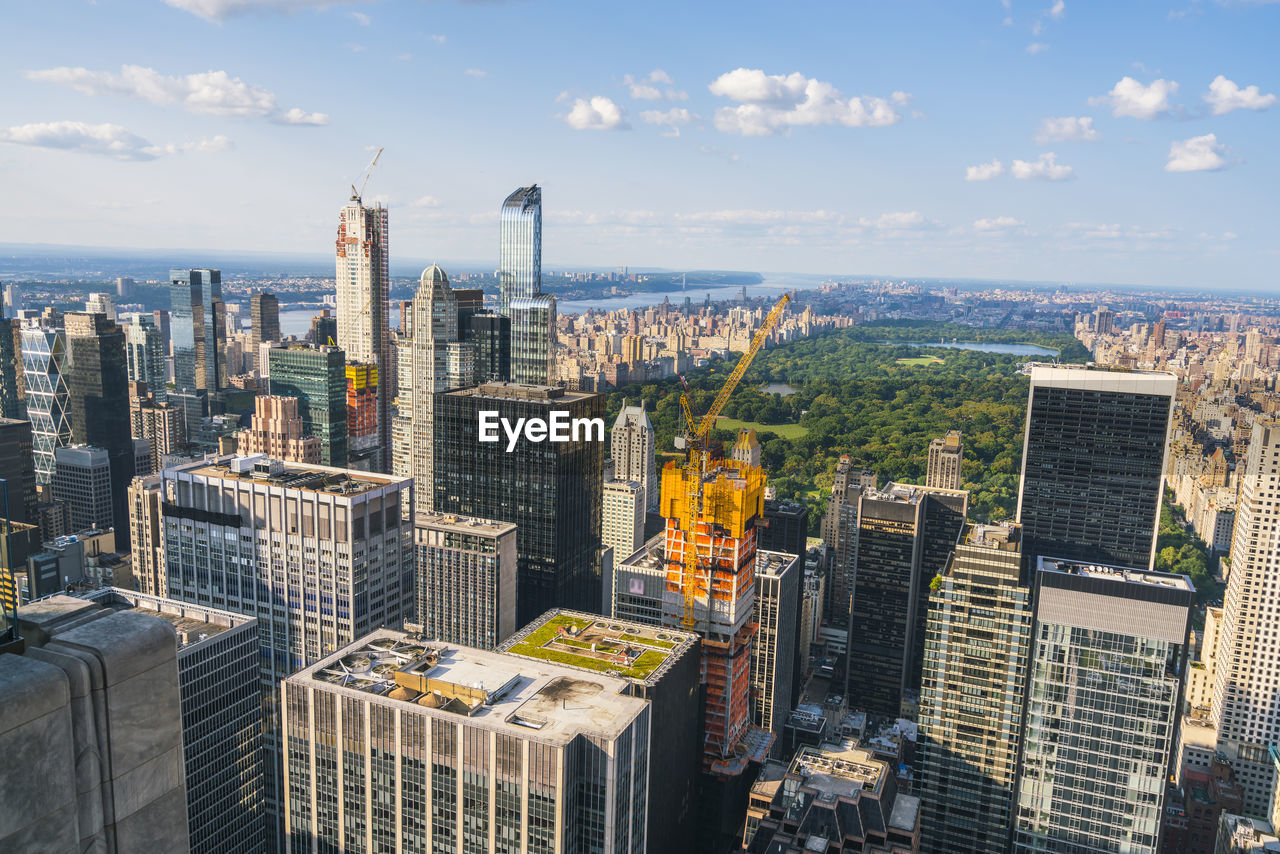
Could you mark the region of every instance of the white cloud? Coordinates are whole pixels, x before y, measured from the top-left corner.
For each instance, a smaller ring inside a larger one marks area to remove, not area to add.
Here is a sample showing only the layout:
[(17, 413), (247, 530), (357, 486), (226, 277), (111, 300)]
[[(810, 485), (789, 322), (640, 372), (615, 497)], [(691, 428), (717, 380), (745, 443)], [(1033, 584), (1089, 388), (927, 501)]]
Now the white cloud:
[(566, 123), (575, 130), (620, 130), (629, 128), (621, 108), (609, 97), (596, 95), (589, 99), (579, 98), (575, 99), (572, 109), (565, 118)]
[(982, 232), (1002, 231), (1011, 228), (1023, 226), (1024, 222), (1015, 218), (1006, 216), (1000, 216), (993, 218), (986, 218), (975, 220), (973, 224), (974, 229)]
[(895, 231), (922, 228), (929, 225), (923, 215), (918, 211), (886, 213), (874, 218), (861, 218), (857, 221), (861, 226), (883, 231)]
[(428, 36), (430, 40), (438, 44), (444, 44), (447, 40), (447, 36), (440, 34), (432, 34)]
[(623, 81), (628, 88), (632, 98), (643, 100), (688, 100), (688, 93), (672, 88), (660, 89), (658, 84), (665, 84), (669, 87), (673, 86), (674, 82), (670, 75), (661, 69), (655, 69), (647, 75), (638, 78), (629, 74), (624, 76)]
[(410, 203), (410, 207), (421, 207), (436, 208), (441, 206), (440, 200), (436, 197), (429, 195), (425, 195)]
[(740, 155), (735, 152), (713, 146), (702, 145), (698, 147), (701, 153), (724, 159), (729, 162), (736, 162), (740, 159)]
[(1031, 162), (1020, 160), (1014, 160), (1010, 170), (1013, 177), (1020, 180), (1037, 179), (1056, 181), (1070, 179), (1074, 173), (1072, 167), (1056, 163), (1056, 154), (1049, 152), (1041, 155), (1036, 161)]
[(1059, 20), (1065, 15), (1065, 5), (1064, 0), (1056, 0), (1046, 14), (1055, 20)]
[(476, 78), (483, 78), (487, 77), (487, 71), (471, 68), (464, 71), (466, 75)]
[(966, 168), (965, 180), (973, 182), (991, 180), (1004, 173), (1004, 165), (997, 159), (993, 159), (992, 161), (974, 166), (970, 166)]
[(1174, 141), (1171, 146), (1168, 160), (1164, 171), (1177, 172), (1210, 171), (1222, 169), (1227, 165), (1227, 160), (1222, 156), (1225, 152), (1225, 146), (1218, 142), (1215, 134), (1212, 133), (1182, 141)]
[(653, 110), (640, 112), (640, 119), (647, 123), (671, 128), (665, 135), (670, 136), (680, 136), (680, 127), (688, 125), (700, 117), (683, 108), (672, 108), (665, 111)]
[[(806, 77), (797, 71), (787, 75), (768, 75), (760, 69), (740, 68), (722, 75), (709, 85), (711, 93), (739, 102), (739, 106), (718, 108), (715, 115), (715, 125), (721, 131), (749, 136), (764, 136), (788, 131), (795, 126), (840, 125), (852, 127), (894, 125), (901, 119), (890, 100), (869, 96), (845, 98), (832, 84)], [(896, 91), (891, 99), (898, 104), (909, 102), (910, 94)]]
[(370, 16), (364, 13), (354, 11), (349, 14), (361, 25), (367, 27), (371, 25), (371, 20)]
[(1032, 55), (1038, 54), (1049, 49), (1049, 45), (1041, 42), (1032, 42), (1026, 46), (1026, 52)]
[(1035, 141), (1042, 145), (1054, 142), (1067, 141), (1097, 141), (1101, 136), (1093, 126), (1093, 119), (1089, 117), (1051, 117), (1043, 120), (1035, 137)]
[[(167, 5), (186, 11), (210, 21), (222, 21), (232, 17), (257, 12), (292, 13), (307, 9), (321, 10), (333, 5), (335, 0), (163, 0)], [(347, 2), (372, 2), (372, 0), (347, 0)]]
[(1106, 96), (1090, 98), (1089, 103), (1096, 106), (1103, 105), (1110, 106), (1113, 114), (1118, 117), (1131, 117), (1146, 120), (1150, 120), (1170, 112), (1174, 108), (1168, 99), (1179, 90), (1178, 82), (1161, 79), (1154, 80), (1149, 86), (1145, 86), (1130, 76), (1124, 76)]
[(154, 145), (145, 139), (129, 132), (119, 125), (108, 123), (93, 125), (82, 122), (59, 121), (23, 125), (0, 129), (0, 141), (36, 147), (76, 151), (101, 155), (124, 161), (145, 161), (189, 151), (198, 152), (217, 152), (233, 147), (232, 141), (223, 135), (191, 143)]
[(189, 112), (220, 116), (263, 117), (289, 124), (323, 125), (329, 123), (329, 117), (321, 113), (308, 113), (296, 108), (282, 111), (273, 92), (230, 76), (224, 70), (176, 76), (163, 75), (151, 68), (134, 65), (123, 65), (119, 73), (91, 71), (82, 67), (60, 67), (26, 72), (25, 76), (31, 80), (67, 86), (83, 94), (93, 96), (117, 96), (138, 99), (159, 106), (177, 106)]
[(406, 52), (395, 56), (398, 61), (406, 62), (412, 60), (413, 56), (411, 52)]
[(1210, 91), (1202, 98), (1210, 104), (1213, 115), (1223, 115), (1238, 109), (1264, 110), (1274, 105), (1278, 99), (1275, 94), (1262, 94), (1257, 85), (1251, 85), (1242, 89), (1234, 82), (1219, 74), (1210, 84)]

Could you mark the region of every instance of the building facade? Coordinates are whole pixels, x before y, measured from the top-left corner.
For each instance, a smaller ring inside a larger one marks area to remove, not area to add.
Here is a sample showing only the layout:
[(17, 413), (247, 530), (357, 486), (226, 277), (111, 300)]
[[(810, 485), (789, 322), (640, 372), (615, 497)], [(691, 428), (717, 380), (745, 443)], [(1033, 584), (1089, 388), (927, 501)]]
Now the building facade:
[(125, 327), (125, 345), (129, 382), (145, 382), (159, 404), (167, 401), (167, 355), (162, 334), (151, 315), (140, 314), (134, 317), (133, 321)]
[(1113, 371), (1077, 366), (1032, 365), (1017, 520), (1023, 525), (1024, 547), (1029, 555), (1079, 559), (1135, 567), (1153, 567), (1169, 430), (1177, 378), (1169, 373)]
[[(354, 195), (341, 210), (335, 247), (336, 265), (336, 342), (349, 362), (376, 366), (381, 381), (377, 388), (377, 408), (379, 445), (385, 458), (390, 447), (390, 403), (394, 393), (394, 374), (390, 360), (391, 341), (389, 327), (389, 229), (387, 209), (381, 205), (365, 206), (359, 196)], [(314, 343), (325, 345), (329, 341), (322, 339)]]
[(542, 204), (540, 187), (533, 185), (519, 188), (505, 200), (500, 211), (499, 313), (511, 318), (511, 381), (546, 386), (552, 378), (556, 340), (556, 306), (554, 297), (541, 293)]
[(65, 372), (67, 359), (65, 334), (61, 328), (26, 326), (21, 331), (21, 352), (27, 416), (32, 425), (34, 466), (38, 485), (43, 486), (51, 482), (55, 466), (54, 450), (70, 443), (72, 432), (69, 409), (69, 391)]
[(963, 459), (963, 445), (961, 431), (951, 430), (943, 437), (932, 440), (929, 444), (926, 480), (926, 486), (957, 490), (962, 488), (961, 468)]
[(415, 550), (417, 569), (417, 620), (427, 638), (484, 649), (493, 649), (516, 631), (517, 582), (516, 524), (440, 514), (418, 513), (415, 522)]
[(250, 340), (256, 354), (258, 346), (265, 341), (280, 341), (281, 337), (279, 321), (279, 301), (274, 294), (267, 292), (254, 293), (250, 298), (251, 331)]
[(34, 466), (32, 425), (28, 421), (4, 418), (0, 418), (0, 478), (3, 482), (5, 504), (0, 511), (9, 521), (36, 525), (38, 499)]
[(56, 450), (56, 468), (52, 484), (52, 493), (55, 500), (64, 503), (68, 509), (69, 523), (73, 532), (91, 529), (105, 529), (114, 525), (115, 511), (112, 492), (111, 457), (105, 449), (87, 445), (69, 445)]
[(270, 395), (259, 395), (254, 400), (254, 410), (249, 427), (236, 433), (236, 452), (242, 455), (264, 454), (286, 462), (322, 464), (322, 441), (317, 437), (304, 435), (304, 423), (299, 413), (299, 398)]
[(298, 398), (298, 415), (302, 420), (304, 434), (320, 439), (320, 460), (323, 465), (344, 467), (348, 459), (346, 358), (343, 350), (333, 347), (292, 344), (286, 347), (271, 348), (269, 352), (269, 388), (272, 395)]
[(190, 439), (203, 416), (213, 414), (209, 403), (227, 383), (225, 360), (226, 334), (226, 312), (222, 297), (220, 270), (211, 269), (170, 270), (170, 337), (174, 368), (174, 399), (184, 410), (186, 428)]
[(794, 705), (797, 673), (795, 648), (800, 614), (800, 587), (804, 568), (802, 555), (759, 550), (756, 554), (755, 582), (755, 620), (758, 630), (752, 646), (753, 722), (758, 727), (775, 735), (775, 748), (780, 749), (785, 722)]
[(638, 406), (628, 405), (625, 399), (612, 428), (610, 453), (615, 465), (614, 477), (618, 480), (639, 482), (644, 490), (646, 510), (657, 510), (660, 484), (655, 459), (655, 432), (645, 410), (645, 403), (643, 399)]
[(602, 499), (602, 520), (601, 533), (602, 543), (605, 547), (612, 548), (616, 563), (624, 560), (641, 547), (643, 542), (645, 515), (645, 494), (641, 485), (633, 481), (609, 480), (603, 484)]

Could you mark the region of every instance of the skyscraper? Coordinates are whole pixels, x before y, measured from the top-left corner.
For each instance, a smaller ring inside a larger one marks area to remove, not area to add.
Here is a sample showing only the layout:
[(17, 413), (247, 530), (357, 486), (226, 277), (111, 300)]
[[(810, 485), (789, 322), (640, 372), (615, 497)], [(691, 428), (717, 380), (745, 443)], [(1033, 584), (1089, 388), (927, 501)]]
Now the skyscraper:
[(399, 624), (413, 613), (412, 484), (409, 480), (324, 467), (286, 464), (264, 457), (219, 457), (162, 471), (164, 559), (168, 597), (255, 617), (259, 620), (259, 655), (264, 725), (265, 801), (277, 820), (283, 821), (281, 767), (283, 743), (279, 733), (279, 680), (381, 626)]
[(19, 419), (26, 419), (25, 407), (23, 399), (25, 395), (23, 368), (20, 352), (21, 342), (21, 328), (19, 321), (6, 318), (4, 310), (0, 309), (0, 418)]
[(1172, 374), (1160, 372), (1126, 372), (1072, 365), (1032, 365), (1017, 519), (1023, 526), (1024, 551), (1030, 555), (1072, 558), (1149, 569), (1153, 564), (1169, 429), (1177, 378)]
[(55, 452), (55, 470), (52, 480), (52, 496), (67, 506), (72, 532), (78, 532), (91, 529), (105, 530), (115, 524), (112, 488), (111, 456), (104, 448), (78, 444), (59, 447)]
[(202, 417), (213, 413), (210, 402), (226, 384), (225, 351), (226, 331), (225, 308), (222, 298), (220, 270), (211, 269), (175, 270), (170, 270), (170, 336), (174, 366), (175, 400), (183, 408), (188, 439), (197, 432)]
[(62, 329), (30, 326), (22, 328), (22, 353), (27, 415), (32, 425), (34, 466), (38, 486), (50, 484), (55, 465), (54, 450), (71, 442), (72, 431), (69, 413), (69, 394), (64, 367), (67, 358), (65, 334)]
[(33, 456), (33, 438), (30, 421), (0, 418), (0, 475), (6, 495), (7, 507), (0, 506), (0, 516), (6, 516), (9, 521), (30, 524), (37, 523), (36, 508), (38, 501)]
[(649, 789), (651, 708), (646, 700), (630, 695), (626, 681), (597, 671), (589, 674), (553, 663), (430, 641), (382, 628), (284, 681), (281, 688), (287, 740), (287, 834), (291, 853), (364, 849), (370, 837), (381, 851), (502, 852), (509, 854), (575, 854), (579, 852), (644, 853)]
[(277, 341), (281, 340), (279, 320), (279, 303), (277, 298), (274, 294), (267, 292), (259, 292), (252, 295), (250, 299), (251, 327), (251, 343), (255, 350), (263, 341)]
[(414, 524), (417, 573), (417, 619), (426, 638), (491, 650), (516, 631), (517, 581), (516, 524), (440, 514), (418, 513)]
[(1275, 704), (1275, 683), (1280, 677), (1280, 640), (1272, 630), (1275, 620), (1274, 601), (1280, 586), (1280, 536), (1276, 520), (1280, 513), (1280, 482), (1275, 474), (1280, 467), (1280, 420), (1273, 418), (1256, 420), (1251, 433), (1248, 455), (1240, 469), (1241, 482), (1221, 629), (1217, 650), (1211, 715), (1218, 728), (1218, 750), (1225, 754), (1244, 790), (1244, 812), (1259, 815), (1269, 814), (1277, 781), (1267, 748), (1280, 741), (1280, 713)]
[(113, 611), (130, 611), (170, 622), (177, 635), (177, 663), (181, 713), (191, 854), (260, 854), (266, 842), (262, 800), (262, 704), (256, 683), (258, 668), (258, 620), (242, 615), (107, 586), (80, 596)]
[(190, 851), (183, 760), (182, 721), (174, 631), (166, 621), (142, 614), (105, 612), (82, 600), (59, 596), (19, 609), (19, 629), (27, 650), (0, 655), (0, 685), (4, 685), (4, 714), (0, 716), (0, 755), (5, 755), (7, 772), (0, 776), (0, 851), (161, 851), (184, 854)]
[(458, 308), (445, 272), (436, 265), (422, 272), (419, 288), (412, 303), (411, 320), (400, 344), (398, 367), (401, 372), (393, 433), (392, 471), (399, 476), (414, 478), (419, 511), (430, 512), (433, 506), (434, 410), (436, 392), (472, 384), (474, 373), (471, 348), (458, 340)]
[(929, 588), (933, 578), (943, 570), (962, 531), (967, 505), (968, 492), (889, 483), (883, 491), (865, 492), (860, 498), (854, 555), (852, 609), (849, 621), (846, 688), (845, 695), (850, 707), (893, 718), (900, 716), (904, 699), (919, 686)]
[(552, 380), (556, 339), (556, 302), (554, 296), (541, 293), (541, 262), (542, 222), (541, 189), (536, 185), (518, 188), (505, 200), (500, 212), (499, 312), (511, 318), (511, 378), (514, 382), (544, 385)]
[(304, 424), (299, 412), (299, 398), (268, 395), (259, 395), (254, 400), (254, 410), (249, 427), (236, 433), (236, 452), (242, 455), (264, 454), (286, 462), (321, 464), (321, 440), (317, 437), (304, 435)]
[(97, 525), (108, 523), (115, 527), (117, 548), (123, 552), (129, 548), (127, 487), (134, 474), (135, 450), (130, 428), (128, 403), (129, 385), (123, 331), (105, 315), (73, 312), (65, 314), (68, 390), (68, 412), (72, 429), (72, 441), (101, 448), (106, 452), (110, 466), (110, 494), (113, 511), (110, 519), (97, 519)]
[(645, 506), (647, 510), (657, 510), (660, 484), (655, 460), (655, 432), (645, 410), (644, 399), (637, 405), (628, 405), (625, 399), (611, 430), (611, 456), (615, 465), (615, 479), (625, 481), (634, 481), (640, 483), (645, 495)]
[(603, 484), (602, 499), (602, 544), (613, 550), (615, 564), (624, 560), (643, 545), (645, 515), (644, 494), (640, 484), (633, 481), (608, 480)]
[(962, 488), (961, 466), (963, 458), (962, 433), (957, 430), (951, 430), (943, 437), (932, 440), (929, 445), (926, 481), (926, 486), (957, 490)]
[(752, 645), (753, 723), (775, 735), (775, 748), (781, 744), (784, 725), (793, 705), (793, 695), (797, 676), (795, 648), (800, 612), (800, 586), (804, 568), (802, 555), (759, 550), (756, 554), (754, 619), (759, 628)]
[(504, 382), (510, 380), (511, 346), (511, 321), (509, 317), (490, 312), (478, 312), (470, 316), (462, 334), (463, 340), (471, 344), (475, 353), (477, 382)]
[(1022, 565), (1019, 527), (970, 525), (930, 595), (920, 702), (920, 734), (916, 765), (922, 805), (922, 851), (928, 854), (986, 854), (1008, 850), (1012, 826), (1018, 752), (1022, 742), (1022, 722), (1032, 629), (1032, 591)]
[(105, 315), (113, 323), (117, 321), (117, 313), (114, 299), (110, 294), (94, 292), (89, 294), (85, 309), (87, 313), (96, 313)]
[[(390, 406), (394, 382), (390, 359), (389, 309), (388, 304), (390, 283), (388, 211), (381, 204), (365, 207), (357, 194), (341, 209), (336, 243), (337, 346), (345, 352), (347, 362), (377, 366), (380, 381), (377, 391), (378, 434), (384, 470), (387, 466), (391, 442)], [(325, 339), (316, 344), (328, 344)]]
[(321, 442), (321, 464), (339, 467), (345, 466), (348, 458), (347, 417), (347, 378), (344, 352), (340, 348), (293, 343), (286, 347), (271, 348), (268, 357), (270, 374), (269, 387), (271, 394), (298, 398), (298, 413), (302, 420), (304, 434), (319, 438)]
[(822, 540), (829, 549), (830, 577), (824, 590), (826, 617), (836, 625), (846, 625), (849, 617), (854, 584), (853, 575), (858, 533), (858, 507), (863, 490), (876, 488), (876, 475), (868, 470), (855, 467), (850, 457), (844, 455), (839, 460), (827, 506), (820, 528)]
[(1195, 590), (1184, 576), (1040, 557), (1036, 581), (1036, 608), (1019, 774), (1014, 846), (1016, 854), (1051, 851), (1126, 851), (1135, 854), (1157, 854), (1166, 788), (1172, 772)]
[[(591, 612), (603, 611), (600, 569), (604, 399), (600, 395), (518, 384), (490, 384), (440, 393), (435, 402), (435, 511), (516, 523), (518, 560), (517, 625), (522, 626), (553, 606)], [(499, 428), (497, 441), (480, 441), (479, 420), (482, 410), (514, 426), (520, 419), (549, 420), (556, 411), (571, 419), (592, 419), (565, 442), (536, 442), (522, 436), (507, 452), (508, 439)]]
[(167, 367), (162, 334), (151, 315), (136, 315), (133, 320), (125, 329), (125, 345), (129, 381), (146, 383), (148, 389), (154, 396), (157, 403), (165, 403), (167, 399)]

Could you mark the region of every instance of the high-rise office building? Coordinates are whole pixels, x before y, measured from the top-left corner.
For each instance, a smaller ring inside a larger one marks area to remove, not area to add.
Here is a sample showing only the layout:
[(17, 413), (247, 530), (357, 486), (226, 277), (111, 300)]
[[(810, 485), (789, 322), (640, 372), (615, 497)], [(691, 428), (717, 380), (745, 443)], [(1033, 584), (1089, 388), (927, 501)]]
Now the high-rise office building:
[(115, 302), (112, 296), (107, 293), (91, 292), (86, 302), (86, 307), (85, 311), (88, 313), (96, 313), (105, 315), (113, 323), (117, 321), (117, 315)]
[(167, 397), (167, 367), (163, 336), (150, 315), (137, 315), (125, 329), (125, 345), (129, 382), (145, 382), (149, 391), (154, 395), (156, 402), (165, 404)]
[(647, 851), (668, 854), (692, 854), (696, 851), (697, 781), (700, 768), (699, 637), (693, 633), (616, 620), (602, 620), (588, 613), (554, 610), (539, 617), (499, 647), (499, 651), (515, 658), (549, 661), (588, 674), (597, 674), (603, 664), (628, 685), (627, 693), (650, 702), (650, 768), (648, 781), (646, 831)]
[(615, 465), (614, 479), (639, 482), (644, 490), (646, 510), (658, 510), (660, 483), (655, 460), (655, 432), (645, 410), (645, 403), (642, 398), (639, 405), (629, 405), (625, 399), (612, 428), (610, 453)]
[(1020, 529), (1016, 526), (969, 525), (930, 595), (920, 705), (916, 774), (922, 805), (922, 851), (928, 854), (985, 854), (1008, 851), (1012, 826), (1018, 751), (1020, 746), (1032, 628), (1032, 590), (1022, 564)]
[(491, 650), (516, 631), (517, 572), (516, 524), (440, 514), (418, 513), (414, 523), (414, 545), (417, 570), (417, 620), (426, 638)]
[(1018, 783), (1013, 850), (1019, 854), (1052, 851), (1126, 851), (1135, 854), (1157, 854), (1167, 785), (1172, 773), (1195, 590), (1184, 576), (1041, 557), (1037, 562), (1035, 615)]
[(477, 382), (483, 383), (508, 381), (510, 377), (511, 349), (511, 321), (509, 317), (490, 312), (476, 312), (470, 316), (462, 333), (462, 340), (473, 345)]
[(156, 471), (163, 467), (163, 461), (169, 455), (177, 453), (180, 447), (185, 444), (185, 431), (183, 423), (184, 412), (175, 405), (167, 403), (157, 403), (155, 398), (149, 392), (145, 383), (132, 383), (129, 399), (129, 415), (131, 436), (149, 441), (151, 446), (152, 461), (151, 468)]
[(652, 709), (624, 680), (598, 672), (589, 674), (553, 663), (429, 641), (382, 628), (284, 681), (281, 690), (287, 740), (287, 834), (291, 853), (345, 850), (508, 852), (612, 852), (634, 854), (645, 852)]
[(0, 480), (3, 484), (5, 506), (0, 506), (0, 513), (11, 522), (35, 524), (38, 500), (33, 455), (33, 439), (31, 422), (0, 417)]
[(849, 621), (845, 695), (850, 707), (895, 718), (902, 714), (902, 703), (919, 685), (929, 590), (932, 579), (943, 570), (962, 531), (967, 507), (968, 492), (889, 483), (883, 491), (865, 492), (860, 497), (853, 572), (852, 611)]
[(1030, 555), (1080, 559), (1149, 569), (1153, 565), (1169, 430), (1177, 378), (1170, 373), (1114, 371), (1074, 365), (1032, 365), (1017, 519), (1023, 526), (1024, 550)]
[(943, 437), (932, 440), (929, 446), (926, 479), (926, 486), (957, 490), (962, 488), (961, 468), (963, 459), (963, 445), (961, 431), (951, 430)]
[(430, 512), (433, 506), (434, 408), (436, 392), (471, 384), (474, 374), (470, 346), (458, 341), (458, 308), (445, 272), (436, 265), (422, 272), (418, 290), (411, 304), (410, 320), (400, 343), (398, 368), (401, 372), (393, 429), (392, 471), (399, 476), (414, 478), (419, 511)]
[[(435, 400), (435, 511), (516, 523), (518, 560), (517, 625), (521, 626), (552, 607), (563, 607), (596, 613), (603, 609), (599, 556), (600, 549), (604, 399), (599, 395), (554, 388), (511, 384), (490, 384), (440, 393)], [(508, 439), (498, 424), (503, 420), (513, 426), (521, 419), (550, 421), (555, 413), (578, 424), (567, 441), (536, 442), (522, 435), (508, 453)], [(494, 413), (494, 441), (480, 441), (479, 420), (482, 412)]]
[(256, 682), (258, 669), (258, 621), (251, 617), (108, 586), (80, 595), (84, 598), (113, 611), (130, 611), (170, 622), (177, 636), (177, 667), (182, 719), (183, 747), (191, 854), (260, 854), (266, 843), (262, 803), (262, 706)]
[[(336, 257), (336, 344), (345, 353), (347, 362), (376, 366), (380, 380), (377, 390), (378, 439), (384, 468), (389, 461), (391, 442), (390, 404), (394, 393), (388, 299), (390, 286), (388, 211), (380, 204), (366, 207), (358, 195), (353, 195), (341, 211), (335, 245)], [(320, 339), (315, 344), (327, 345), (328, 339)]]
[(110, 491), (113, 513), (110, 518), (95, 520), (98, 525), (110, 524), (116, 529), (116, 547), (123, 552), (129, 549), (127, 487), (134, 474), (135, 449), (131, 432), (128, 406), (129, 384), (123, 330), (103, 314), (72, 312), (65, 314), (67, 397), (73, 442), (95, 446), (106, 451), (110, 466)]
[(601, 536), (603, 546), (612, 548), (616, 563), (623, 561), (643, 545), (645, 514), (645, 494), (640, 484), (633, 481), (608, 480), (603, 484), (602, 499), (602, 517)]
[(775, 734), (775, 749), (781, 746), (784, 725), (792, 708), (797, 675), (795, 648), (798, 632), (801, 578), (804, 570), (803, 555), (757, 550), (755, 565), (755, 619), (758, 629), (751, 648), (751, 664), (754, 725)]
[(240, 455), (264, 454), (286, 462), (321, 464), (321, 440), (314, 436), (304, 435), (304, 423), (299, 413), (299, 398), (270, 395), (259, 395), (254, 400), (254, 410), (249, 427), (235, 433), (236, 451)]
[(514, 382), (542, 385), (550, 384), (552, 378), (556, 340), (556, 302), (554, 297), (541, 292), (542, 204), (540, 187), (534, 185), (518, 188), (505, 200), (500, 211), (499, 312), (511, 319), (511, 378)]
[(758, 545), (760, 549), (804, 556), (807, 551), (809, 508), (800, 502), (766, 499), (757, 534)]
[(50, 484), (55, 465), (54, 450), (70, 443), (72, 430), (69, 412), (69, 393), (64, 365), (67, 359), (65, 334), (61, 328), (27, 326), (22, 329), (22, 343), (21, 354), (24, 378), (27, 416), (32, 425), (34, 466), (38, 486)]
[(824, 591), (826, 617), (835, 625), (846, 625), (849, 617), (853, 590), (853, 573), (857, 542), (859, 501), (864, 489), (876, 489), (877, 481), (874, 472), (854, 466), (851, 458), (846, 455), (839, 460), (827, 506), (820, 528), (822, 540), (829, 550), (829, 581)]
[(0, 755), (6, 756), (6, 773), (0, 775), (0, 851), (161, 851), (185, 854), (190, 851), (184, 774), (182, 722), (175, 637), (168, 622), (144, 614), (107, 612), (79, 599), (59, 596), (19, 609), (18, 626), (26, 651), (0, 654), (0, 686), (5, 700), (0, 722)]
[(144, 477), (137, 477), (130, 483), (128, 494), (130, 513), (131, 545), (131, 556), (134, 584), (141, 593), (162, 597), (167, 596), (167, 578), (164, 565), (164, 545), (161, 507), (164, 499), (162, 492), (163, 479), (160, 473)]
[(274, 294), (267, 292), (259, 292), (252, 295), (250, 299), (251, 329), (250, 341), (255, 350), (263, 341), (281, 341), (279, 318), (279, 301)]
[(347, 413), (347, 384), (345, 354), (340, 348), (293, 343), (286, 347), (271, 348), (269, 352), (269, 391), (273, 395), (298, 398), (298, 413), (302, 420), (304, 434), (321, 440), (321, 464), (343, 468), (348, 458)]
[(210, 402), (227, 383), (225, 359), (226, 329), (226, 312), (222, 297), (220, 270), (211, 269), (175, 270), (170, 270), (170, 337), (172, 350), (175, 400), (183, 410), (188, 439), (193, 437), (203, 416), (214, 414)]
[(115, 525), (111, 456), (105, 449), (88, 445), (77, 444), (58, 448), (55, 452), (55, 470), (52, 481), (52, 493), (55, 500), (64, 503), (68, 509), (71, 529), (75, 532), (91, 529), (105, 530)]
[(331, 345), (336, 346), (337, 336), (337, 317), (327, 308), (321, 310), (320, 314), (314, 315), (311, 319), (309, 330), (305, 339), (307, 343), (322, 345)]
[(0, 310), (0, 417), (11, 419), (26, 419), (26, 415), (24, 402), (25, 394), (24, 375), (21, 354), (21, 326), (19, 321), (6, 318), (4, 310)]
[(167, 597), (255, 617), (259, 620), (259, 662), (264, 714), (265, 801), (276, 819), (282, 819), (281, 742), (277, 702), (279, 680), (383, 625), (398, 625), (413, 613), (412, 484), (409, 480), (325, 467), (286, 464), (264, 457), (218, 457), (162, 471), (164, 558)]
[(116, 277), (116, 295), (121, 301), (130, 298), (134, 287), (136, 283), (134, 279), (130, 277)]
[(1273, 633), (1275, 599), (1280, 590), (1280, 478), (1280, 419), (1257, 419), (1251, 431), (1248, 454), (1240, 469), (1240, 490), (1223, 613), (1217, 651), (1211, 715), (1218, 728), (1218, 748), (1227, 758), (1244, 790), (1244, 812), (1257, 815), (1268, 815), (1277, 781), (1267, 748), (1280, 741), (1280, 710), (1276, 705), (1276, 682), (1280, 677), (1280, 639)]

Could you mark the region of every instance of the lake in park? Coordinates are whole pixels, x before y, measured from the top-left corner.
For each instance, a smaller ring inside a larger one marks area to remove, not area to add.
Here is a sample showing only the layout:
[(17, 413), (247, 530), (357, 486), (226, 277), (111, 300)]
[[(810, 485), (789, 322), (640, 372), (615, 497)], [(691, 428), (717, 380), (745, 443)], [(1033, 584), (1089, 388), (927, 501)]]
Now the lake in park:
[(1039, 356), (1050, 356), (1055, 357), (1059, 355), (1058, 350), (1037, 345), (1017, 343), (957, 343), (881, 341), (880, 344), (917, 347), (932, 347), (1016, 355)]

